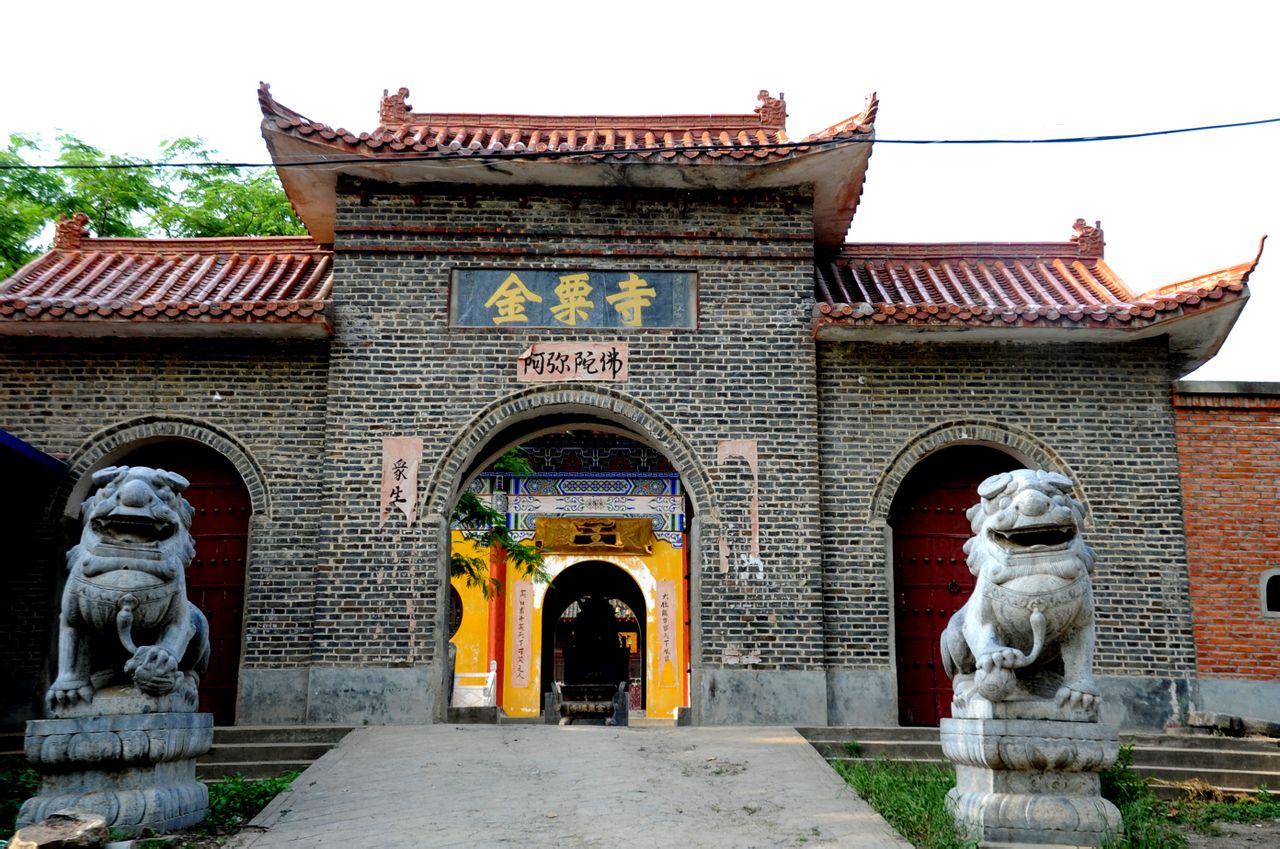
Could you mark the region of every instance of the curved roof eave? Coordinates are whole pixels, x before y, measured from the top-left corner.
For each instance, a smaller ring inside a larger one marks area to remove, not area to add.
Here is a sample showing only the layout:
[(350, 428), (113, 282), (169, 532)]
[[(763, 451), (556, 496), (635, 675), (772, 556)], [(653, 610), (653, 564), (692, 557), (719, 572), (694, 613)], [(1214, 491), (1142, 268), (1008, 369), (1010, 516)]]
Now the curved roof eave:
[(552, 151), (452, 149), (371, 150), (365, 134), (358, 136), (311, 122), (275, 101), (265, 85), (259, 94), (263, 111), (262, 134), (292, 205), (317, 242), (329, 245), (333, 240), (338, 175), (389, 183), (594, 188), (625, 186), (678, 190), (728, 190), (811, 187), (814, 197), (815, 240), (817, 247), (831, 249), (840, 246), (859, 201), (874, 137), (872, 124), (878, 105), (873, 95), (862, 113), (802, 141), (763, 145), (739, 141), (728, 149), (711, 146), (635, 148), (601, 147)]

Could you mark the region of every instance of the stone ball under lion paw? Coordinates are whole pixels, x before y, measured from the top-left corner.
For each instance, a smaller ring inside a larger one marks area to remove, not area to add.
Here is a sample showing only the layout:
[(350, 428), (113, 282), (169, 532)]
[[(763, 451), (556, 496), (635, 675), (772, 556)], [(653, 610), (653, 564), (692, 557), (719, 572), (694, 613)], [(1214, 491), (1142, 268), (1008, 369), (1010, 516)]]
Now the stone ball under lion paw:
[(125, 672), (132, 673), (135, 683), (139, 689), (151, 695), (162, 695), (172, 692), (178, 684), (181, 674), (177, 670), (178, 663), (176, 658), (164, 648), (157, 646), (145, 646), (139, 648), (132, 659), (126, 663)]
[(989, 672), (979, 671), (975, 678), (976, 691), (984, 698), (992, 702), (1006, 700), (1014, 691), (1018, 682), (1012, 670), (1002, 667), (997, 667)]

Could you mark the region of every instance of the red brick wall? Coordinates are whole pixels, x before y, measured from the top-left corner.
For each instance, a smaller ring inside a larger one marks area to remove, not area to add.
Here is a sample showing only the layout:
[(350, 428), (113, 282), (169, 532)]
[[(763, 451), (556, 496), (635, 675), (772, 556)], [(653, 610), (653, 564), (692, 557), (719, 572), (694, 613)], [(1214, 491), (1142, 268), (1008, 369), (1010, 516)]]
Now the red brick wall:
[(1262, 680), (1280, 678), (1280, 619), (1264, 616), (1259, 582), (1263, 572), (1280, 566), (1280, 386), (1256, 386), (1228, 384), (1242, 391), (1195, 391), (1181, 386), (1173, 392), (1181, 473), (1198, 670), (1200, 676)]

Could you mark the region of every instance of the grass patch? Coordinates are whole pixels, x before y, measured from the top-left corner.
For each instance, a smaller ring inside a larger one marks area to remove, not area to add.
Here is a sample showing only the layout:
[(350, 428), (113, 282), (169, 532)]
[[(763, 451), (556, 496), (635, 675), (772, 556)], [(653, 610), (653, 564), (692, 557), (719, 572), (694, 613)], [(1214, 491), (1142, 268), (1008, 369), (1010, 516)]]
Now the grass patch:
[(40, 777), (34, 770), (26, 766), (25, 758), (18, 757), (12, 758), (6, 757), (0, 761), (0, 841), (13, 834), (15, 822), (23, 802), (38, 793), (40, 785)]
[(1101, 796), (1116, 805), (1124, 822), (1124, 835), (1118, 835), (1104, 844), (1105, 849), (1181, 849), (1187, 845), (1186, 837), (1173, 820), (1170, 805), (1153, 793), (1147, 780), (1133, 769), (1133, 743), (1121, 745), (1116, 763), (1101, 772)]
[(1158, 798), (1151, 789), (1150, 782), (1132, 769), (1133, 747), (1130, 743), (1122, 745), (1116, 763), (1102, 772), (1102, 795), (1114, 803), (1120, 811), (1125, 825), (1126, 834), (1105, 844), (1107, 849), (1181, 849), (1187, 845), (1186, 828), (1210, 835), (1219, 834), (1219, 822), (1249, 823), (1280, 818), (1280, 798), (1263, 788), (1253, 795), (1232, 797), (1199, 780), (1174, 785), (1182, 791), (1182, 797), (1172, 802)]
[(1175, 821), (1201, 833), (1213, 835), (1222, 832), (1216, 825), (1221, 822), (1242, 823), (1251, 823), (1269, 820), (1280, 820), (1280, 797), (1263, 788), (1254, 795), (1229, 799), (1206, 785), (1207, 793), (1202, 790), (1186, 796), (1170, 806), (1170, 813)]
[(231, 775), (209, 786), (209, 811), (204, 821), (195, 828), (198, 832), (208, 835), (219, 835), (232, 834), (264, 809), (269, 802), (289, 787), (291, 783), (300, 773), (295, 771), (277, 778), (248, 780), (237, 774)]
[(955, 785), (954, 769), (933, 764), (907, 763), (884, 761), (836, 761), (833, 767), (887, 822), (918, 849), (968, 849), (977, 845), (958, 836), (952, 819), (945, 807), (946, 793)]
[[(1246, 823), (1280, 819), (1280, 797), (1263, 789), (1248, 797), (1231, 798), (1203, 783), (1179, 785), (1184, 795), (1173, 803), (1156, 797), (1148, 780), (1133, 769), (1133, 745), (1122, 745), (1116, 763), (1100, 773), (1102, 796), (1117, 806), (1124, 821), (1125, 833), (1104, 844), (1104, 849), (1185, 849), (1187, 828), (1207, 834), (1218, 834), (1217, 822)], [(833, 767), (865, 800), (917, 849), (969, 849), (977, 844), (959, 837), (945, 805), (946, 794), (955, 784), (953, 768), (929, 764), (863, 760), (833, 762)], [(855, 743), (848, 747), (852, 755), (857, 751)]]

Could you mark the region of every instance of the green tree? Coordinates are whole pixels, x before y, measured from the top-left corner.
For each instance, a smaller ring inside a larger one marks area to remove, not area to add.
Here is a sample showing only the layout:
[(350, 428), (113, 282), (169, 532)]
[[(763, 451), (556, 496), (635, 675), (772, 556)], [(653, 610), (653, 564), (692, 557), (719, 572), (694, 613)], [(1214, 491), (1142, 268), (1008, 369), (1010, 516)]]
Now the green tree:
[(69, 134), (58, 135), (56, 164), (68, 167), (45, 169), (33, 167), (43, 148), (36, 137), (14, 133), (0, 154), (0, 279), (5, 279), (47, 247), (40, 239), (56, 216), (84, 212), (90, 217), (90, 228), (97, 236), (118, 237), (159, 236), (177, 237), (305, 234), (305, 229), (296, 218), (273, 170), (263, 168), (240, 169), (216, 163), (216, 154), (201, 139), (181, 138), (164, 143), (155, 162), (129, 156), (111, 155)]
[(27, 154), (39, 150), (37, 141), (19, 134), (9, 136), (7, 147), (0, 153), (0, 181), (0, 280), (5, 278), (36, 255), (31, 246), (51, 218), (50, 212), (62, 195), (63, 187), (58, 175), (49, 172), (24, 169)]
[(169, 174), (173, 197), (171, 202), (158, 208), (155, 224), (170, 237), (258, 235), (263, 236), (304, 234), (305, 230), (296, 217), (274, 171), (269, 169), (240, 169), (214, 163), (214, 152), (206, 149), (200, 139), (180, 138), (163, 145), (163, 162), (170, 163), (202, 163), (173, 169)]
[[(544, 568), (544, 555), (536, 546), (527, 541), (518, 541), (513, 538), (506, 522), (506, 516), (487, 505), (474, 493), (465, 491), (459, 499), (451, 517), (453, 526), (461, 531), (464, 537), (486, 551), (498, 545), (505, 553), (506, 560), (523, 576), (538, 582), (545, 582), (550, 579)], [(487, 599), (500, 588), (488, 572), (488, 559), (484, 556), (469, 556), (452, 550), (450, 565), (451, 577), (463, 577), (469, 585), (479, 587)], [(527, 460), (517, 447), (504, 453), (490, 468), (518, 476), (528, 476), (534, 471)]]
[(129, 156), (110, 155), (70, 135), (58, 135), (59, 164), (81, 167), (53, 172), (62, 182), (62, 190), (53, 213), (69, 215), (82, 211), (89, 216), (91, 228), (96, 235), (106, 237), (139, 237), (153, 234), (152, 220), (159, 211), (172, 202), (172, 192), (167, 174), (145, 167), (145, 160)]

